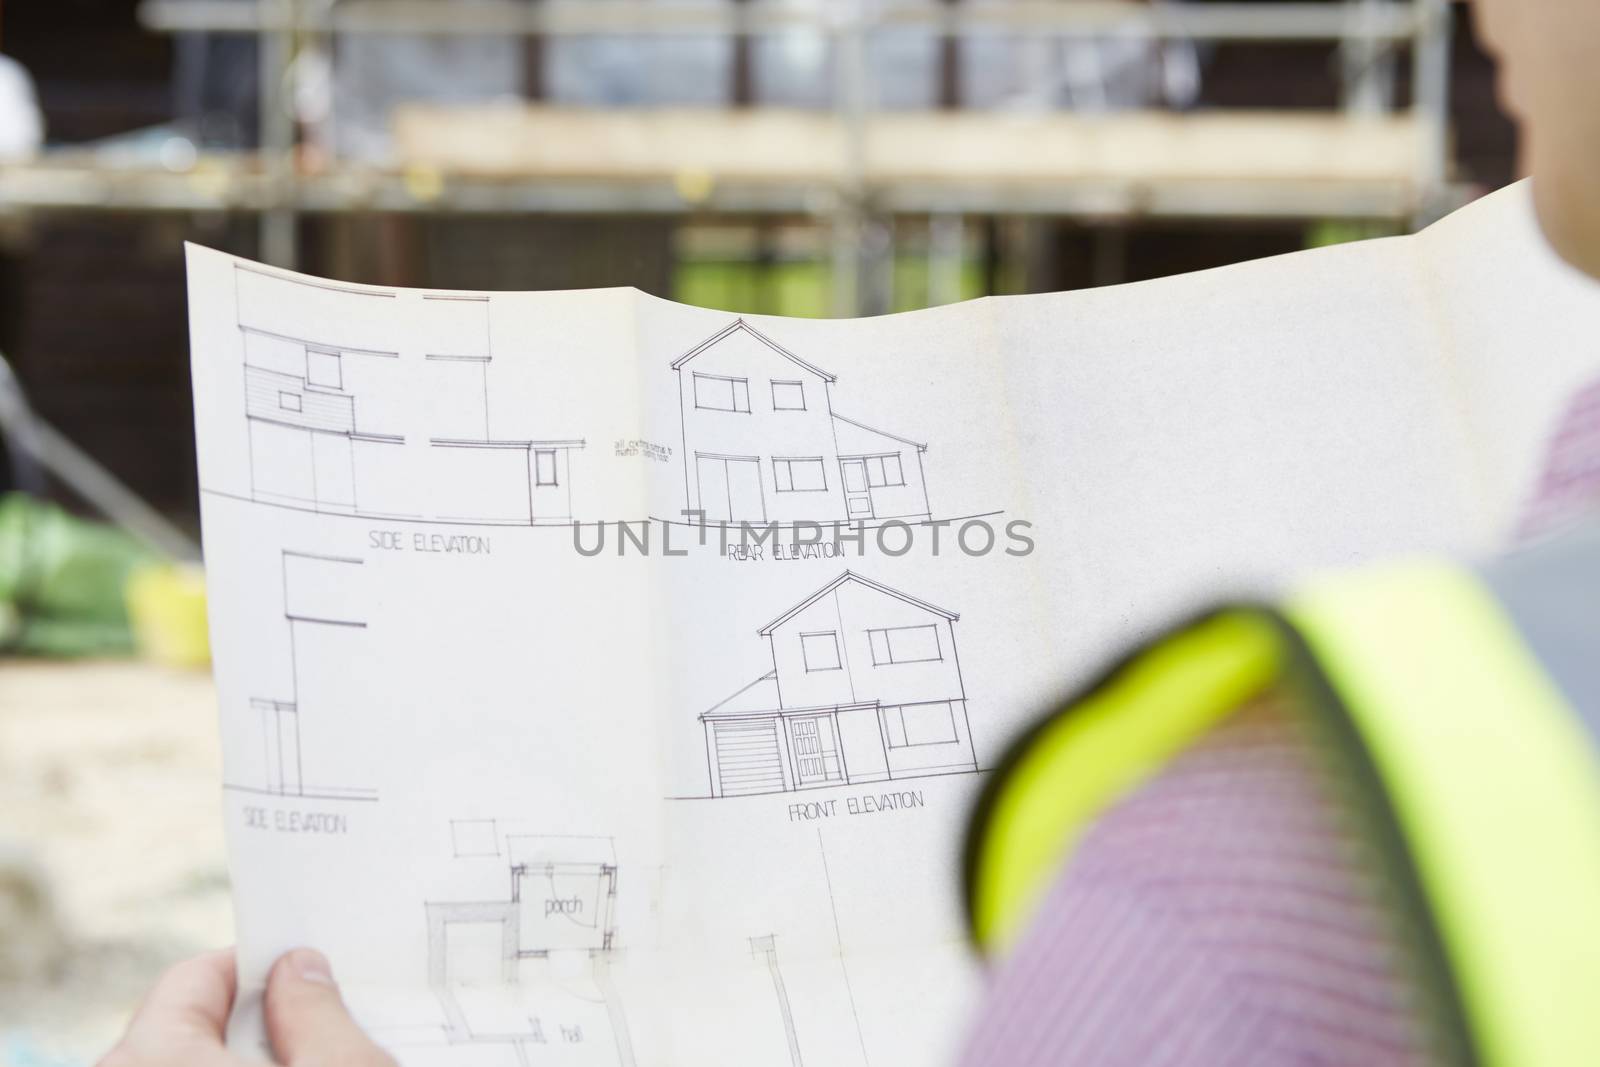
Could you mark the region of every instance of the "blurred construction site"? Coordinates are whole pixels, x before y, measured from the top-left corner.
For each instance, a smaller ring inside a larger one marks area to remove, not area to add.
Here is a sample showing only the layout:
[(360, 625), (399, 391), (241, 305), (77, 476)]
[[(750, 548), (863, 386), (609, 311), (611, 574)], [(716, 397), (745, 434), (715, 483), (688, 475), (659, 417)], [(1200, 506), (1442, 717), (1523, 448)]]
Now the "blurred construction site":
[[(878, 315), (982, 296), (1072, 289), (1153, 278), (1337, 242), (1411, 231), (1517, 176), (1517, 133), (1494, 102), (1492, 68), (1461, 5), (1439, 0), (624, 0), (8, 0), (0, 13), (0, 488), (118, 524), (173, 557), (194, 556), (198, 516), (183, 270), (184, 240), (313, 274), (375, 284), (472, 289), (634, 287), (675, 300), (739, 312), (807, 316)], [(88, 1064), (158, 966), (232, 936), (216, 792), (216, 725), (209, 680), (201, 673), (118, 661), (65, 640), (0, 666), (0, 1064)], [(0, 521), (0, 599), (27, 585), (5, 570), (28, 553), (6, 538), (56, 518)]]
[(1442, 0), (1347, 0), (1233, 3), (1066, 0), (166, 0), (18, 4), (0, 7), (0, 49), (35, 85), (44, 146), (16, 148), (0, 170), (0, 344), (36, 409), (161, 510), (192, 523), (195, 507), (181, 270), (183, 239), (312, 273), (380, 284), (513, 289), (630, 285), (677, 300), (745, 312), (800, 315), (875, 315), (988, 294), (1048, 291), (1144, 279), (1417, 226), (1514, 177), (1515, 133), (1494, 105), (1490, 63), (1475, 43), (1465, 10)]

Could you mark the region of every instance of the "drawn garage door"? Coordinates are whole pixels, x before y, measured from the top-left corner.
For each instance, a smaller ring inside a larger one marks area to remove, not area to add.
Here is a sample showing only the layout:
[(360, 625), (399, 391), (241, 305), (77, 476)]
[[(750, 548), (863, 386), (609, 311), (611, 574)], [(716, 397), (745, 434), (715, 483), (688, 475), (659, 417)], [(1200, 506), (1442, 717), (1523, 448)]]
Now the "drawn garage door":
[(730, 796), (782, 791), (784, 787), (776, 720), (756, 722), (720, 723), (715, 725), (714, 732), (721, 795)]

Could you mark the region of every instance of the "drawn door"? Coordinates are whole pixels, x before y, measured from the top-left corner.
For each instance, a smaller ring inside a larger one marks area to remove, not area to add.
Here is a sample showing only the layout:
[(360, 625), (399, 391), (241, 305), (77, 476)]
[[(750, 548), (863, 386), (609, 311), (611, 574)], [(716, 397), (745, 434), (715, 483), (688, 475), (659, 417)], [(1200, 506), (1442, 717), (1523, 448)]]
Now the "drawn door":
[(866, 471), (866, 465), (864, 459), (847, 459), (841, 461), (842, 475), (847, 506), (847, 515), (851, 518), (873, 518), (873, 511)]
[(764, 521), (766, 517), (760, 471), (760, 461), (755, 457), (700, 456), (696, 456), (700, 506), (706, 522)]
[(731, 521), (765, 521), (766, 517), (759, 460), (754, 458), (727, 460), (727, 480)]
[(777, 724), (769, 719), (753, 723), (726, 723), (713, 726), (720, 796), (732, 796), (783, 791), (785, 785)]
[(316, 505), (318, 510), (352, 512), (355, 506), (355, 477), (352, 441), (348, 436), (311, 433)]
[(791, 720), (792, 747), (795, 761), (797, 786), (802, 787), (840, 780), (842, 775), (838, 757), (837, 739), (831, 715)]
[(251, 707), (259, 713), (263, 729), (266, 783), (265, 787), (268, 792), (288, 796), (302, 795), (298, 711), (296, 703), (263, 699), (251, 699)]

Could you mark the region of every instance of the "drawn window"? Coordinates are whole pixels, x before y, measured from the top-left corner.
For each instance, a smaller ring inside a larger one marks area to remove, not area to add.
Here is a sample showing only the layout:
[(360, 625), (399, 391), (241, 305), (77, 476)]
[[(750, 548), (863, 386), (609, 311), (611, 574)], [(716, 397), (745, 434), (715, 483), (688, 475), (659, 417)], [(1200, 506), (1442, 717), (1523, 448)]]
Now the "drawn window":
[(813, 458), (777, 458), (773, 460), (776, 491), (784, 492), (826, 491), (826, 486), (824, 461), (819, 457)]
[(282, 410), (294, 412), (302, 412), (302, 399), (300, 395), (296, 393), (279, 391), (279, 405)]
[(942, 654), (936, 625), (878, 629), (870, 629), (868, 633), (874, 665), (896, 664), (942, 660)]
[(883, 712), (889, 748), (893, 748), (952, 743), (958, 741), (952, 704), (946, 701), (886, 707)]
[(320, 349), (307, 349), (307, 384), (317, 387), (338, 390), (342, 390), (342, 373), (339, 352)]
[(902, 466), (898, 453), (889, 455), (869, 457), (865, 460), (869, 487), (900, 486), (905, 485)]
[(836, 631), (801, 633), (802, 652), (806, 671), (811, 672), (842, 669)]
[(772, 380), (771, 384), (772, 396), (772, 405), (774, 410), (805, 410), (806, 406), (803, 387), (803, 382)]
[(750, 413), (748, 379), (734, 378), (694, 373), (695, 404), (697, 408), (734, 412)]
[(534, 452), (535, 466), (535, 483), (536, 487), (558, 486), (556, 453), (554, 449), (539, 449)]

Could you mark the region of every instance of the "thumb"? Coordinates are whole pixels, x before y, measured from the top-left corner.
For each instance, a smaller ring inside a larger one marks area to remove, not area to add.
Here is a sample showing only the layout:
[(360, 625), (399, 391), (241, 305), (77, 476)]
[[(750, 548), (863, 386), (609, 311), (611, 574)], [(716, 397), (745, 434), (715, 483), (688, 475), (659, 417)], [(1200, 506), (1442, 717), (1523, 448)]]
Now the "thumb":
[(280, 958), (270, 973), (265, 994), (265, 1015), (268, 1034), (276, 1059), (289, 1067), (395, 1067), (394, 1061), (367, 1037), (348, 1013), (332, 976), (330, 965), (322, 954), (312, 949), (297, 949)]

